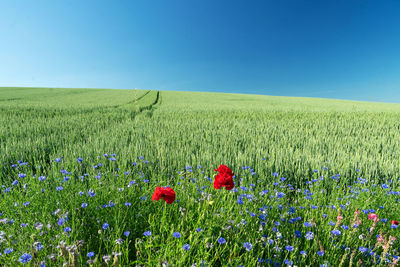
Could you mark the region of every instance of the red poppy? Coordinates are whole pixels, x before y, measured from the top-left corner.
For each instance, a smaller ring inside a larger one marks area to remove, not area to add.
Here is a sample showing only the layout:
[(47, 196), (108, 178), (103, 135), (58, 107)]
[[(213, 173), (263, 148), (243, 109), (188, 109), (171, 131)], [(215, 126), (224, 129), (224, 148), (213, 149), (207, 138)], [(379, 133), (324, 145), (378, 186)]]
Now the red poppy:
[(214, 188), (216, 189), (220, 189), (221, 187), (225, 187), (226, 190), (230, 190), (234, 188), (233, 173), (231, 169), (225, 165), (221, 165), (214, 171), (218, 171), (219, 172), (216, 176), (214, 182)]
[(395, 225), (399, 225), (399, 221), (394, 221), (393, 219), (391, 222), (392, 226), (394, 224)]
[(155, 201), (155, 200), (157, 201), (161, 199), (163, 199), (169, 204), (173, 203), (176, 197), (175, 193), (173, 189), (169, 187), (166, 188), (162, 187), (156, 187), (156, 188), (152, 196), (152, 200)]
[(232, 171), (228, 166), (225, 165), (221, 165), (217, 168), (219, 169), (214, 169), (214, 171), (217, 171), (221, 173), (227, 173), (233, 176), (233, 172)]

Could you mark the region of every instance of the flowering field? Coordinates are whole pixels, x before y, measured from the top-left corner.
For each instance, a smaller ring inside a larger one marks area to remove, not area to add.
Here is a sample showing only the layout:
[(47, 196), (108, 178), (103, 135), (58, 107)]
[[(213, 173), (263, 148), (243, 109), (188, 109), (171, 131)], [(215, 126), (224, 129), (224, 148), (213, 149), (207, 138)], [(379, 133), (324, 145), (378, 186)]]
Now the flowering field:
[(399, 254), (400, 189), (399, 130), (400, 105), (332, 100), (207, 93), (163, 92), (140, 90), (109, 90), (0, 88), (0, 229), (0, 265), (65, 266), (93, 265), (98, 266), (317, 266), (383, 265), (396, 266)]

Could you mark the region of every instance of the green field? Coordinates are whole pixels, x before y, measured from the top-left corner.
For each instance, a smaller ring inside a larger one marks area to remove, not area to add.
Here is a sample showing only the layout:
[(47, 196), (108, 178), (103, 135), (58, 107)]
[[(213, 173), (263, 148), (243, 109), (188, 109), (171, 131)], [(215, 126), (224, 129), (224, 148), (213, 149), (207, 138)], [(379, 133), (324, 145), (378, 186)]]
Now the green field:
[[(135, 90), (32, 88), (0, 88), (0, 182), (3, 187), (0, 196), (0, 265), (17, 265), (23, 252), (31, 255), (30, 263), (46, 262), (46, 266), (59, 266), (63, 263), (79, 266), (88, 262), (98, 266), (109, 264), (157, 266), (167, 263), (171, 266), (202, 266), (250, 266), (291, 263), (298, 266), (322, 264), (337, 266), (390, 264), (399, 252), (399, 230), (391, 224), (391, 220), (400, 220), (399, 192), (400, 162), (400, 104), (378, 103), (325, 99), (232, 94)], [(212, 182), (220, 163), (229, 166), (235, 174), (235, 190), (213, 189)], [(170, 205), (150, 200), (155, 187), (169, 185), (176, 191), (177, 201)], [(366, 214), (376, 214), (384, 221), (372, 222)], [(358, 215), (362, 222), (357, 229), (352, 226)], [(312, 240), (304, 239), (306, 232), (313, 232)], [(224, 245), (216, 241), (220, 236), (227, 240)], [(289, 223), (291, 217), (302, 217), (297, 222)], [(338, 237), (331, 232), (337, 228), (342, 232)], [(174, 238), (172, 232), (180, 232), (181, 238)], [(152, 231), (151, 237), (143, 236), (144, 231)], [(38, 241), (44, 246), (40, 249), (34, 248)], [(295, 236), (295, 231), (301, 231), (302, 238)], [(379, 244), (378, 233), (385, 239)], [(389, 236), (398, 238), (392, 244)], [(360, 251), (360, 247), (368, 249), (368, 253)], [(248, 241), (253, 247), (243, 247)], [(191, 245), (187, 251), (181, 247)], [(308, 221), (313, 226), (303, 226)], [(354, 214), (357, 208), (362, 214)], [(335, 226), (327, 225), (332, 220)], [(95, 256), (86, 256), (93, 251)], [(123, 234), (129, 230), (129, 237)], [(304, 250), (308, 255), (299, 254)]]

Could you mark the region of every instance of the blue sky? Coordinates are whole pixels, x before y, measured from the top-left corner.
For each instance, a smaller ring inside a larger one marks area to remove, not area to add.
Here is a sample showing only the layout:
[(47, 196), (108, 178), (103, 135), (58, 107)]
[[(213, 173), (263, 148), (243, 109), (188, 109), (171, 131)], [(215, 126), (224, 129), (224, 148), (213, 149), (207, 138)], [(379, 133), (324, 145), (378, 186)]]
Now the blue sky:
[(205, 91), (337, 98), (376, 101), (400, 102), (400, 1), (296, 1), (235, 1), (231, 0), (221, 1), (211, 0), (193, 1), (157, 0), (129, 1), (0, 1), (0, 86), (84, 87), (89, 88), (135, 88), (169, 90)]

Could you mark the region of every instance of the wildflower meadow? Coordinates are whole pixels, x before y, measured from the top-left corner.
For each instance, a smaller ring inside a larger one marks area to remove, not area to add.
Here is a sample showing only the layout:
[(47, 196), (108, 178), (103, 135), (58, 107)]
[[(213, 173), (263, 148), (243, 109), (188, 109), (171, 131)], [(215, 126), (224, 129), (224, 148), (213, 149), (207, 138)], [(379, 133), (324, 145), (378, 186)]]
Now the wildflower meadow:
[(167, 92), (134, 90), (25, 88), (0, 88), (0, 266), (331, 266), (397, 266), (400, 253), (399, 246), (400, 196), (399, 123), (400, 105), (336, 100), (208, 93)]

